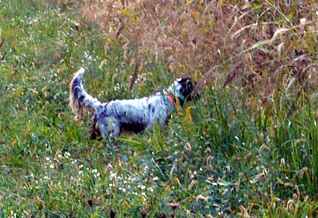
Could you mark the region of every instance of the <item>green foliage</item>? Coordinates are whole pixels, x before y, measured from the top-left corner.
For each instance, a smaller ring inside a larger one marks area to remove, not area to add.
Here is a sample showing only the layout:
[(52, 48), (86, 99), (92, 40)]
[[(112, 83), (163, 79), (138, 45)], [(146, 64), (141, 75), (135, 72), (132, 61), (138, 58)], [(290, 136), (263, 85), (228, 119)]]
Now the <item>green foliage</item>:
[[(144, 62), (138, 73), (138, 78), (130, 91), (130, 78), (137, 64), (129, 59), (135, 54), (132, 48), (127, 49), (114, 39), (104, 51), (105, 41), (98, 25), (86, 19), (76, 10), (79, 6), (71, 0), (48, 4), (44, 1), (0, 1), (0, 37), (4, 42), (0, 49), (0, 58), (4, 56), (0, 63), (0, 133), (0, 216), (76, 216), (108, 216), (111, 210), (115, 211), (117, 216), (140, 216), (141, 210), (154, 218), (163, 212), (177, 217), (200, 216), (226, 216), (230, 215), (249, 216), (316, 216), (318, 212), (317, 202), (318, 182), (318, 161), (317, 92), (311, 88), (292, 89), (293, 85), (297, 87), (311, 78), (294, 79), (276, 88), (266, 100), (243, 83), (232, 83), (231, 78), (220, 73), (228, 83), (224, 88), (208, 87), (200, 92), (200, 100), (187, 103), (182, 109), (178, 109), (165, 128), (156, 127), (153, 131), (135, 135), (122, 134), (118, 140), (91, 141), (88, 136), (89, 116), (83, 121), (75, 121), (68, 105), (68, 88), (73, 72), (82, 66), (88, 69), (85, 86), (95, 96), (104, 101), (113, 99), (146, 96), (165, 87), (175, 78), (173, 74), (165, 70), (165, 64), (160, 63), (151, 52), (143, 54)], [(302, 40), (305, 50), (315, 54), (316, 48), (314, 36), (306, 35)], [(291, 7), (288, 14), (281, 17), (278, 23), (293, 23), (298, 9)], [(262, 17), (264, 5), (255, 1), (252, 9)], [(137, 22), (141, 19), (130, 11), (121, 10), (122, 14)], [(284, 15), (288, 7), (270, 5)], [(204, 28), (215, 25), (215, 19), (203, 24)], [(235, 69), (235, 63), (228, 61), (226, 69)], [(200, 3), (197, 10), (202, 10), (203, 1), (193, 1), (193, 5)], [(204, 77), (200, 72), (192, 71), (194, 78)], [(286, 53), (281, 53), (281, 60), (290, 60)], [(253, 44), (264, 52), (271, 48), (260, 48), (258, 42)], [(270, 74), (268, 64), (261, 72)], [(196, 19), (201, 19), (195, 11), (191, 15)], [(188, 68), (182, 64), (181, 69)], [(245, 36), (253, 37), (252, 33)], [(227, 56), (225, 48), (223, 55)]]

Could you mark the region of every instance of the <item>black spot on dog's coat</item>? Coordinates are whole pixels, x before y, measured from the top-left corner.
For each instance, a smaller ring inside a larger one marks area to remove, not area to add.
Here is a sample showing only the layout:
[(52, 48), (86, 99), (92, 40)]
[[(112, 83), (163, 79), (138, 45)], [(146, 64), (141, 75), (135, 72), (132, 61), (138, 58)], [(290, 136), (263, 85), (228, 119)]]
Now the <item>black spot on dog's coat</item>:
[(148, 110), (152, 112), (153, 114), (155, 111), (155, 107), (151, 104), (148, 105)]
[(145, 125), (141, 123), (130, 123), (128, 124), (123, 124), (121, 125), (121, 129), (124, 130), (129, 131), (135, 133), (139, 133), (143, 131), (144, 129), (145, 131)]

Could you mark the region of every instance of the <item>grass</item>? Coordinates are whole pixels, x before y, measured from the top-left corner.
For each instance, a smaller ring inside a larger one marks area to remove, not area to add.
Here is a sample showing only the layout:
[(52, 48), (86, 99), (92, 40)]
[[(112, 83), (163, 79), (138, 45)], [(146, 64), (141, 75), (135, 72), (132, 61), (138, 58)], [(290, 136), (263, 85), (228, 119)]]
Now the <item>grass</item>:
[[(147, 14), (158, 2), (142, 1), (144, 12), (138, 11), (138, 2), (122, 6), (117, 1), (120, 10), (110, 12), (108, 24), (118, 31), (110, 32), (98, 15), (95, 21), (90, 14), (103, 15), (95, 1), (62, 1), (49, 4), (45, 1), (0, 1), (0, 40), (4, 39), (0, 54), (0, 92), (0, 133), (0, 216), (77, 216), (110, 216), (111, 209), (118, 216), (129, 216), (140, 217), (142, 212), (149, 217), (168, 216), (274, 216), (317, 216), (318, 168), (317, 101), (316, 80), (316, 34), (315, 11), (303, 12), (309, 8), (314, 8), (315, 2), (302, 3), (299, 10), (294, 5), (254, 2), (241, 14), (244, 6), (236, 2), (215, 6), (205, 1), (194, 1), (190, 3), (167, 3), (165, 13), (170, 13), (178, 8), (181, 18), (175, 18), (177, 25), (164, 19), (163, 13), (148, 14), (155, 19), (139, 32), (132, 32), (148, 20)], [(85, 85), (91, 94), (105, 101), (113, 99), (145, 96), (168, 86), (177, 76), (188, 74), (199, 80), (201, 99), (187, 104), (176, 112), (166, 128), (157, 127), (154, 131), (136, 135), (122, 135), (114, 144), (107, 141), (91, 141), (88, 136), (89, 116), (82, 121), (75, 121), (68, 105), (68, 89), (72, 75), (81, 65), (88, 70)], [(196, 45), (192, 48), (176, 43), (175, 53), (165, 50), (175, 42), (175, 37), (182, 37), (183, 44), (194, 39), (185, 34), (190, 27), (195, 31)], [(156, 18), (165, 30), (166, 42), (159, 29), (151, 31), (151, 27), (157, 28)], [(308, 23), (303, 31), (298, 23), (301, 17), (306, 17)], [(249, 31), (247, 26), (254, 23), (257, 17), (260, 26)], [(119, 25), (117, 15), (125, 26), (117, 39)], [(137, 71), (137, 78), (130, 90), (131, 76)], [(229, 18), (231, 13), (239, 19), (236, 25)], [(227, 43), (222, 44), (224, 36), (229, 36)], [(206, 41), (207, 36), (214, 36), (214, 40)], [(157, 10), (162, 10), (163, 5), (157, 5)], [(223, 13), (217, 12), (215, 8), (221, 8)], [(292, 34), (280, 34), (282, 30)]]

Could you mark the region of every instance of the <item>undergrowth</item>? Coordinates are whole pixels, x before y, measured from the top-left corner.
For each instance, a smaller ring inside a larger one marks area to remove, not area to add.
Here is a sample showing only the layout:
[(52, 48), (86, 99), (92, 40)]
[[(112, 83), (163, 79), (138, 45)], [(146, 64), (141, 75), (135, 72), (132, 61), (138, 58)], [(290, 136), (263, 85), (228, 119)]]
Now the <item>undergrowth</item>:
[[(299, 1), (292, 3), (261, 1), (230, 2), (216, 1), (114, 1), (57, 1), (0, 1), (0, 89), (1, 94), (0, 103), (0, 216), (111, 216), (142, 216), (209, 217), (234, 215), (239, 216), (317, 216), (318, 170), (318, 151), (316, 71), (317, 27), (316, 3)], [(88, 134), (90, 117), (81, 121), (75, 121), (68, 105), (68, 87), (73, 74), (81, 65), (87, 69), (85, 85), (90, 93), (103, 101), (146, 96), (167, 87), (177, 76), (190, 75), (199, 81), (200, 99), (177, 109), (167, 126), (136, 135), (123, 134), (114, 142), (107, 141), (90, 141)]]

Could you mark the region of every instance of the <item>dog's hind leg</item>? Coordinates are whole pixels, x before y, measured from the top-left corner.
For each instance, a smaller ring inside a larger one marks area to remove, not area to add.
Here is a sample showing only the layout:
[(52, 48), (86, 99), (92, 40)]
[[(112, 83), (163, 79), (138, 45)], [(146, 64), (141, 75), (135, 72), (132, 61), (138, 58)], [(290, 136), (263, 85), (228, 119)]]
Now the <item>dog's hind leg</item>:
[(120, 134), (121, 127), (119, 121), (114, 117), (110, 117), (106, 116), (98, 119), (97, 123), (100, 134), (105, 138), (108, 136), (112, 138), (115, 138), (119, 136)]

